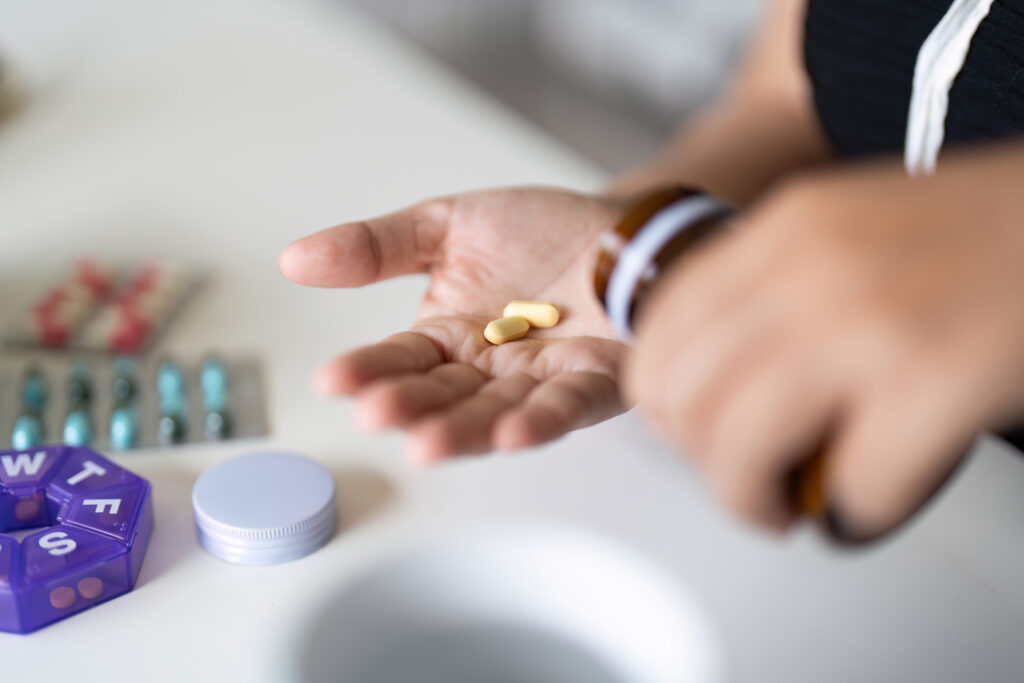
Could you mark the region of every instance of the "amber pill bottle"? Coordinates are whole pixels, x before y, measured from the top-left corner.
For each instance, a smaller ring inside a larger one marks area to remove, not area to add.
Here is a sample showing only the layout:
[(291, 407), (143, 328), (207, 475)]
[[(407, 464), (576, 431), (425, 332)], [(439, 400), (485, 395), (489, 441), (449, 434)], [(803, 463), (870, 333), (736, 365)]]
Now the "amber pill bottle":
[[(737, 212), (729, 204), (697, 189), (683, 186), (671, 186), (657, 189), (635, 200), (615, 227), (601, 236), (594, 274), (595, 293), (620, 338), (631, 342), (636, 317), (661, 277), (678, 259), (709, 239), (727, 230)], [(801, 514), (825, 523), (826, 508), (823, 483), (823, 461), (821, 455), (813, 455), (791, 475), (789, 484), (792, 505)]]
[(616, 226), (601, 236), (594, 280), (595, 292), (620, 338), (631, 341), (635, 317), (662, 274), (680, 257), (711, 236), (724, 230), (734, 211), (727, 203), (695, 189), (679, 186), (672, 186), (653, 191), (635, 201)]

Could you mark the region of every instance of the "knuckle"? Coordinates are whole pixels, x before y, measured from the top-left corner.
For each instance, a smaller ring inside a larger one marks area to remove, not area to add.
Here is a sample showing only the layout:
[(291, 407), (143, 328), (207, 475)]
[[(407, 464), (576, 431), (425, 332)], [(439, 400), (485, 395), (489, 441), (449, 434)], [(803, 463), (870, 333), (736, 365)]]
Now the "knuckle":
[(411, 208), (410, 210), (414, 218), (423, 221), (428, 221), (438, 223), (446, 223), (453, 210), (455, 200), (451, 197), (437, 197), (422, 201)]
[(408, 213), (412, 221), (411, 235), (415, 241), (416, 252), (429, 264), (443, 246), (446, 229), (450, 224), (455, 213), (457, 201), (456, 197), (440, 197), (426, 200), (408, 209)]
[(432, 233), (434, 228), (448, 224), (455, 210), (456, 199), (452, 197), (438, 197), (425, 200), (414, 206), (409, 210), (413, 219), (416, 229), (416, 234), (419, 236)]
[(914, 316), (901, 313), (897, 304), (882, 295), (871, 294), (861, 299), (860, 312), (854, 313), (859, 319), (852, 329), (854, 337), (863, 341), (858, 348), (862, 356), (870, 361), (872, 371), (862, 379), (876, 378), (888, 384), (895, 382), (902, 383), (911, 378), (919, 379), (931, 375), (941, 375), (948, 370), (947, 364), (935, 348), (936, 343), (931, 334), (914, 320)]

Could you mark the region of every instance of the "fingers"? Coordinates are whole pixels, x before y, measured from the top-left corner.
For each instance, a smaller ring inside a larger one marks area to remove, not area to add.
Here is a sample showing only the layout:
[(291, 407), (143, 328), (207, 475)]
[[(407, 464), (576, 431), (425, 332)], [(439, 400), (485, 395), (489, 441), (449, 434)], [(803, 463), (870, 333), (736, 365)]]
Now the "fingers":
[(439, 199), (417, 205), (395, 213), (363, 221), (344, 224), (323, 230), (293, 242), (281, 252), (278, 263), (281, 273), (288, 279), (303, 285), (322, 287), (356, 287), (406, 274), (425, 272), (437, 258), (446, 231), (454, 199)]
[[(990, 260), (964, 258), (963, 222), (928, 213), (910, 214), (908, 205), (864, 202), (865, 187), (846, 192), (831, 181), (792, 190), (745, 219), (749, 228), (708, 245), (705, 252), (666, 275), (639, 317), (637, 348), (626, 371), (627, 392), (654, 414), (654, 422), (690, 451), (724, 501), (740, 515), (779, 528), (789, 520), (784, 503), (786, 473), (823, 441), (825, 491), (834, 530), (849, 540), (866, 540), (889, 531), (916, 511), (952, 472), (979, 429), (991, 425), (1010, 400), (991, 397), (1007, 382), (992, 371), (993, 360), (1019, 357), (994, 340), (1020, 339), (1002, 323), (1012, 306), (1000, 306), (1001, 314), (980, 312), (992, 297), (973, 283), (989, 281), (991, 291), (1010, 291), (1004, 279), (990, 279), (984, 271)], [(956, 233), (940, 236), (935, 225), (949, 225)], [(785, 246), (785, 253), (772, 252), (766, 240)]]
[(727, 316), (691, 344), (679, 343), (683, 349), (676, 358), (669, 354), (647, 374), (641, 376), (633, 369), (631, 379), (641, 400), (640, 409), (656, 428), (682, 448), (704, 473), (719, 498), (739, 517), (775, 530), (786, 529), (793, 514), (787, 483), (789, 474), (824, 435), (837, 401), (834, 384), (819, 368), (819, 356), (798, 341), (802, 334), (781, 332), (776, 316), (758, 314), (756, 307), (751, 311)]
[(512, 408), (497, 421), (494, 433), (495, 446), (502, 449), (517, 449), (537, 445), (557, 438), (570, 431), (597, 423), (622, 412), (623, 408), (616, 383), (607, 375), (594, 372), (568, 372), (556, 376), (536, 387), (519, 406)]
[(972, 418), (964, 415), (965, 411), (956, 410), (946, 391), (915, 392), (914, 396), (886, 399), (883, 395), (864, 403), (862, 408), (850, 416), (826, 453), (826, 484), (832, 533), (841, 540), (854, 543), (870, 540), (887, 533), (916, 512), (949, 477), (973, 441)]
[(812, 451), (824, 436), (836, 409), (835, 399), (828, 384), (820, 381), (820, 376), (804, 367), (797, 359), (778, 355), (774, 360), (750, 373), (743, 382), (735, 386), (725, 402), (713, 411), (704, 453), (699, 463), (707, 474), (713, 488), (735, 513), (747, 520), (757, 522), (775, 530), (784, 530), (794, 518), (794, 501), (790, 500), (789, 478), (793, 471)]
[(492, 431), (495, 423), (502, 414), (521, 403), (538, 383), (535, 379), (521, 372), (492, 380), (474, 394), (448, 409), (429, 416), (414, 425), (409, 431), (410, 438), (407, 453), (411, 460), (425, 464), (453, 455), (486, 452), (492, 448)]
[(425, 374), (405, 375), (375, 382), (360, 393), (356, 416), (357, 422), (365, 429), (374, 430), (398, 426), (405, 426), (428, 413), (444, 409), (475, 392), (487, 381), (488, 377), (474, 366), (462, 363), (446, 363), (436, 367)]
[(623, 410), (614, 381), (606, 375), (593, 372), (562, 373), (542, 383), (522, 373), (488, 381), (484, 373), (470, 365), (451, 363), (439, 366), (424, 375), (398, 377), (373, 384), (360, 395), (359, 420), (364, 427), (374, 429), (392, 426), (407, 427), (410, 433), (410, 458), (425, 464), (453, 455), (483, 452), (493, 448), (518, 449), (550, 441), (570, 431), (604, 420)]
[[(636, 394), (643, 402), (643, 410), (661, 432), (673, 438), (685, 447), (699, 451), (705, 447), (712, 413), (737, 386), (746, 382), (750, 374), (767, 361), (772, 350), (778, 346), (778, 316), (759, 306), (749, 306), (741, 313), (724, 312), (717, 320), (709, 322), (705, 330), (689, 339), (681, 336), (673, 346), (657, 349), (665, 340), (654, 340), (655, 363), (650, 363), (640, 382), (644, 385), (635, 389)], [(648, 351), (651, 345), (645, 336), (639, 343), (637, 356)]]
[(414, 332), (403, 332), (391, 336), (378, 343), (357, 349), (334, 360), (322, 368), (316, 376), (315, 385), (318, 392), (327, 395), (350, 395), (367, 386), (370, 382), (390, 376), (405, 373), (420, 373), (428, 371), (444, 362), (445, 358), (441, 349), (434, 341), (422, 334)]

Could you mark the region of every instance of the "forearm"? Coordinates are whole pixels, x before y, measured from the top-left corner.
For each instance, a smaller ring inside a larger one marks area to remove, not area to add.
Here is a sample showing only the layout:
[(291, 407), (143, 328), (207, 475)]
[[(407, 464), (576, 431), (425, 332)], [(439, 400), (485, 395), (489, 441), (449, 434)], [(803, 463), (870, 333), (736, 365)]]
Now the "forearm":
[(607, 190), (614, 196), (632, 196), (656, 186), (674, 182), (696, 185), (739, 205), (748, 204), (778, 179), (792, 172), (827, 161), (829, 150), (817, 120), (801, 55), (804, 2), (800, 0), (776, 0), (767, 13), (762, 27), (733, 83), (719, 99), (685, 125), (664, 150), (648, 162), (615, 178)]
[(745, 103), (723, 102), (712, 106), (684, 128), (669, 145), (650, 161), (615, 178), (607, 190), (615, 196), (632, 196), (656, 186), (675, 182), (695, 185), (739, 205), (748, 204), (778, 179), (792, 172), (823, 162), (828, 158), (827, 149), (813, 122), (801, 121), (783, 108), (768, 103), (760, 107)]

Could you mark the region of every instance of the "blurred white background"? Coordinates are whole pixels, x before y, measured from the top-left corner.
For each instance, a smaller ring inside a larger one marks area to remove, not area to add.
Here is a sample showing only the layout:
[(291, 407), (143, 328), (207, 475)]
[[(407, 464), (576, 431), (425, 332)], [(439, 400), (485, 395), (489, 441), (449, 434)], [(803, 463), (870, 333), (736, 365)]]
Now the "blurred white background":
[[(736, 64), (763, 5), (759, 0), (448, 0), (322, 0), (356, 6), (380, 20), (428, 54), (548, 132), (606, 171), (616, 172), (649, 156), (684, 117), (715, 94)], [(73, 50), (73, 25), (89, 17), (89, 0), (51, 0), (44, 11), (18, 12), (17, 0), (0, 0), (0, 54), (9, 53), (8, 66), (31, 76), (51, 70), (52, 62)]]
[(764, 3), (754, 0), (482, 0), (336, 0), (360, 6), (388, 23), (436, 58), (528, 118), (606, 170), (614, 172), (643, 159), (655, 150), (680, 120), (715, 94), (734, 66)]
[[(760, 4), (747, 0), (0, 0), (0, 52), (23, 82), (23, 107), (0, 126), (0, 320), (42, 289), (51, 270), (85, 248), (115, 259), (154, 254), (211, 265), (219, 277), (170, 332), (164, 347), (192, 357), (216, 348), (252, 350), (266, 356), (274, 444), (334, 462), (347, 531), (307, 560), (260, 573), (238, 572), (202, 552), (195, 542), (189, 491), (197, 474), (240, 447), (233, 445), (131, 455), (131, 469), (154, 482), (159, 528), (146, 558), (144, 589), (25, 639), (0, 641), (1, 681), (176, 680), (286, 681), (330, 595), (391, 547), (434, 531), (519, 519), (581, 526), (620, 539), (657, 562), (703, 601), (721, 635), (730, 681), (1021, 680), (1024, 548), (1024, 469), (1005, 445), (986, 440), (956, 482), (899, 537), (861, 554), (842, 553), (821, 543), (808, 529), (783, 540), (758, 535), (723, 513), (694, 473), (628, 415), (569, 437), (530, 457), (473, 460), (427, 473), (403, 465), (398, 435), (363, 435), (352, 426), (351, 405), (319, 400), (308, 387), (315, 368), (332, 355), (406, 327), (424, 282), (406, 278), (364, 290), (308, 290), (285, 283), (275, 268), (276, 254), (292, 238), (347, 219), (377, 214), (423, 197), (477, 187), (540, 182), (582, 189), (599, 187), (606, 175), (528, 122), (533, 121), (610, 171), (649, 154), (673, 125), (714, 93), (733, 64)], [(346, 511), (363, 498), (367, 472), (394, 484), (394, 501), (369, 517)], [(437, 68), (424, 55), (433, 55), (480, 89)], [(487, 92), (522, 113), (513, 116)], [(185, 656), (166, 657), (167, 642)], [(352, 3), (379, 18), (368, 22)]]

